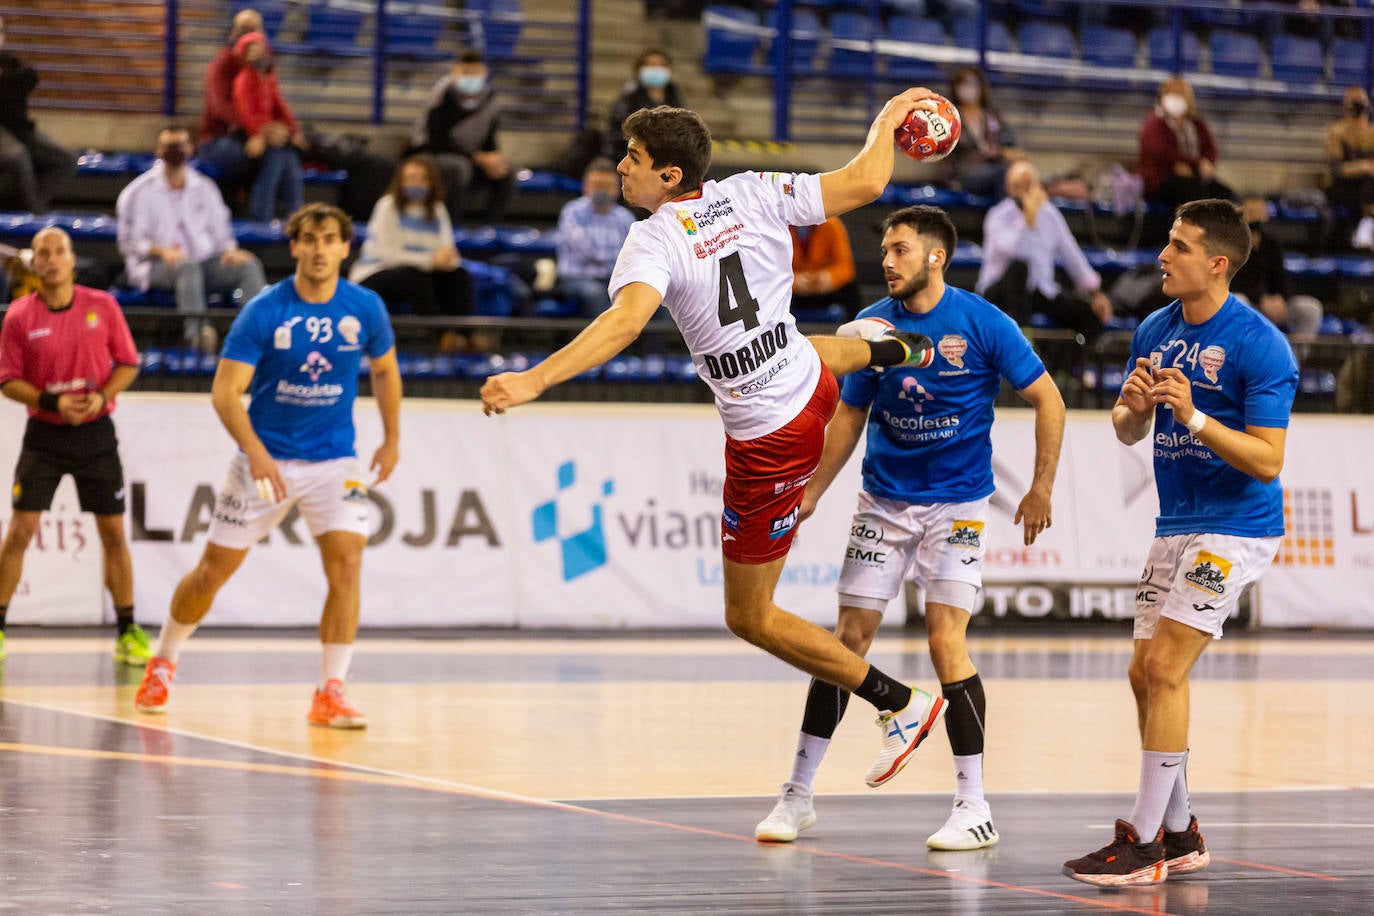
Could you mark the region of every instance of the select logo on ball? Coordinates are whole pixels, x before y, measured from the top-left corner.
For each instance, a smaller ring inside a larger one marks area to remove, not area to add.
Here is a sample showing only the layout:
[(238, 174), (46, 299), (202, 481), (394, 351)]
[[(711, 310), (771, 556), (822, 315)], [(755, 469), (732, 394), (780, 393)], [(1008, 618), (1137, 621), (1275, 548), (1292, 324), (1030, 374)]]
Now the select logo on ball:
[(895, 133), (896, 143), (906, 154), (919, 161), (932, 162), (945, 158), (957, 145), (961, 132), (961, 118), (955, 106), (947, 99), (941, 96), (935, 96), (928, 100), (936, 105), (935, 112), (923, 108), (913, 110)]

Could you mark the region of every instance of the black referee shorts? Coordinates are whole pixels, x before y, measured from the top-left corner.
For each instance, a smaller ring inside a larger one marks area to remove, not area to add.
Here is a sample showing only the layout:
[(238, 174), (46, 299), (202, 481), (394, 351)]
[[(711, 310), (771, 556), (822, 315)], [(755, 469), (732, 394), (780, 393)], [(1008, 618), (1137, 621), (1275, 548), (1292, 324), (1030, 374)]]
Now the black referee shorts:
[(81, 509), (99, 515), (121, 515), (125, 512), (124, 479), (113, 422), (108, 415), (93, 422), (76, 427), (51, 423), (29, 418), (14, 476), (12, 506), (14, 510), (41, 512), (49, 509), (55, 492), (63, 476), (69, 474), (74, 477)]

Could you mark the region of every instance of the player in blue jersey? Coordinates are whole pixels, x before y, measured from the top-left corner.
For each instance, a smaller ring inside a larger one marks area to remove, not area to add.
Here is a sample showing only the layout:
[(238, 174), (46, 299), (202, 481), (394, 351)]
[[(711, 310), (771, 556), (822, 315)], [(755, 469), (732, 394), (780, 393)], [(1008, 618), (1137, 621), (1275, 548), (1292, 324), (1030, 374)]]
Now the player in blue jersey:
[(1210, 859), (1187, 793), (1189, 674), (1197, 659), (1236, 608), (1241, 595), (1271, 564), (1285, 529), (1279, 472), (1283, 466), (1287, 426), (1298, 379), (1296, 360), (1287, 340), (1267, 318), (1230, 295), (1228, 284), (1250, 255), (1251, 236), (1238, 208), (1225, 200), (1200, 200), (1180, 206), (1160, 258), (1164, 293), (1177, 299), (1142, 322), (1133, 339), (1127, 377), (1111, 415), (1117, 438), (1131, 446), (1153, 432), (1153, 461), (1160, 506), (1155, 535), (1137, 591), (1134, 652), (1128, 673), (1136, 702), (1142, 749), (1140, 786), (1130, 820), (1117, 820), (1114, 841), (1099, 851), (1064, 864), (1065, 875), (1100, 886), (1151, 884), (1205, 867)]
[[(944, 273), (955, 248), (956, 230), (948, 215), (936, 207), (914, 206), (891, 213), (882, 225), (882, 255), (889, 296), (870, 306), (840, 332), (878, 333), (886, 326), (927, 336), (937, 344), (930, 360), (920, 367), (869, 369), (845, 377), (838, 410), (827, 427), (823, 458), (804, 495), (802, 517), (808, 517), (867, 429), (863, 479), (839, 583), (838, 638), (855, 653), (866, 655), (889, 601), (898, 595), (909, 570), (926, 588), (925, 615), (932, 661), (949, 707), (944, 720), (955, 758), (956, 793), (950, 819), (926, 841), (935, 849), (977, 849), (999, 840), (982, 787), (985, 709), (984, 689), (966, 647), (966, 630), (981, 580), (985, 525), (994, 485), (991, 436), (994, 402), (1004, 378), (1035, 408), (1036, 455), (1032, 484), (1015, 512), (1028, 546), (1052, 522), (1051, 495), (1063, 435), (1065, 407), (1057, 387), (1012, 318), (980, 296), (945, 284)], [(848, 694), (814, 679), (809, 690), (792, 772), (772, 813), (755, 827), (757, 839), (785, 843), (814, 823), (813, 778), (846, 706)]]
[[(292, 214), (286, 229), (296, 267), (294, 276), (266, 288), (244, 307), (225, 340), (213, 385), (212, 403), (239, 448), (217, 498), (205, 550), (197, 566), (179, 582), (171, 600), (170, 612), (136, 698), (137, 709), (164, 713), (180, 650), (209, 610), (216, 594), (242, 563), (250, 547), (280, 523), (294, 505), (318, 544), (328, 585), (320, 626), (323, 649), (322, 676), (307, 719), (311, 724), (340, 728), (363, 728), (367, 720), (346, 702), (343, 691), (359, 619), (361, 561), (369, 530), (367, 486), (362, 466), (356, 456), (353, 411), (362, 359), (369, 358), (372, 385), (382, 420), (384, 440), (372, 456), (373, 486), (387, 479), (398, 461), (401, 383), (389, 317), (378, 294), (340, 278), (338, 269), (349, 253), (354, 227), (343, 210), (311, 203)], [(241, 399), (246, 391), (252, 400), (246, 410)]]

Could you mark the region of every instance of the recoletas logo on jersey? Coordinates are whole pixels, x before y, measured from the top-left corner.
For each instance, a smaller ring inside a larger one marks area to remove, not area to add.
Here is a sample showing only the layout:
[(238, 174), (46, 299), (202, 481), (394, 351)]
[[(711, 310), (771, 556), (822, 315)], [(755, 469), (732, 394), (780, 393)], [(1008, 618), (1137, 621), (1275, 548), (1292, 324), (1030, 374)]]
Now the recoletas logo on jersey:
[(1185, 580), (1193, 587), (1219, 596), (1225, 593), (1225, 583), (1233, 564), (1223, 558), (1208, 551), (1200, 550), (1194, 562), (1194, 569), (1185, 574)]
[(968, 348), (967, 342), (961, 335), (949, 334), (943, 336), (938, 343), (937, 350), (949, 363), (957, 368), (964, 368), (963, 358)]
[(951, 545), (963, 548), (976, 550), (981, 547), (981, 538), (984, 527), (984, 522), (976, 520), (956, 520), (952, 524), (952, 532), (946, 541)]
[(349, 345), (357, 345), (359, 333), (361, 329), (361, 323), (359, 319), (352, 315), (347, 315), (338, 321), (337, 328), (339, 333)]
[(1218, 374), (1224, 363), (1226, 354), (1223, 348), (1215, 345), (1211, 345), (1202, 350), (1199, 355), (1199, 362), (1203, 369), (1206, 377), (1212, 383), (1218, 383)]
[(306, 362), (300, 367), (300, 371), (309, 375), (312, 382), (318, 382), (321, 375), (332, 370), (333, 366), (319, 351), (312, 351), (307, 357)]
[(676, 217), (688, 235), (693, 236), (697, 234), (698, 230), (697, 224), (694, 220), (690, 211), (684, 208), (679, 208), (676, 212)]
[(925, 402), (934, 400), (934, 396), (927, 391), (914, 376), (908, 376), (902, 380), (899, 399), (911, 401), (915, 413), (922, 413)]

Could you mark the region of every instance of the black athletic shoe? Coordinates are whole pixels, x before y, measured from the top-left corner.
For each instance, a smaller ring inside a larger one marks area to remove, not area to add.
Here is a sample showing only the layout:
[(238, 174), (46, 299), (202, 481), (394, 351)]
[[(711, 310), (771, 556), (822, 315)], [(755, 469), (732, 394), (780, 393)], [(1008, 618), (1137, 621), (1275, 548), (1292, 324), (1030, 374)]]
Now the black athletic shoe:
[(1125, 820), (1118, 819), (1115, 824), (1115, 836), (1111, 844), (1084, 857), (1066, 862), (1062, 871), (1068, 877), (1097, 886), (1114, 887), (1155, 884), (1165, 881), (1169, 871), (1166, 862), (1161, 829), (1152, 843), (1141, 843), (1136, 828)]
[(1210, 856), (1200, 831), (1196, 817), (1192, 816), (1186, 830), (1178, 832), (1163, 832), (1162, 842), (1164, 847), (1167, 868), (1170, 876), (1185, 874), (1203, 869), (1210, 863)]

